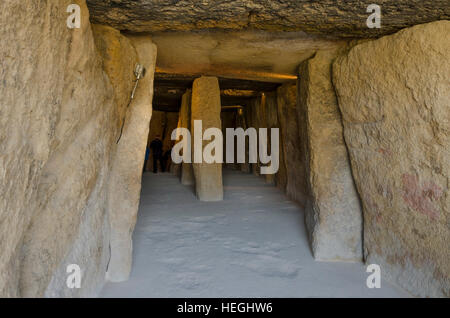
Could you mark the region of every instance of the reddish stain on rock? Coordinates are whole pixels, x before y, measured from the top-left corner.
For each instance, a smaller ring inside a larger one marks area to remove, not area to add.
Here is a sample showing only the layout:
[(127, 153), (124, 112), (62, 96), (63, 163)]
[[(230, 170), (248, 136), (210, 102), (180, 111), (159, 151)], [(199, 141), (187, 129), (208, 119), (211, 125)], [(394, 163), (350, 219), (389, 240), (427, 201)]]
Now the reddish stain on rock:
[(392, 154), (392, 152), (388, 149), (380, 148), (379, 147), (377, 151), (383, 155), (391, 156)]
[(403, 190), (403, 199), (407, 205), (415, 210), (428, 216), (432, 219), (435, 219), (439, 217), (439, 209), (436, 208), (433, 202), (439, 199), (443, 195), (443, 190), (437, 185), (431, 181), (420, 184), (417, 176), (409, 174), (402, 174)]

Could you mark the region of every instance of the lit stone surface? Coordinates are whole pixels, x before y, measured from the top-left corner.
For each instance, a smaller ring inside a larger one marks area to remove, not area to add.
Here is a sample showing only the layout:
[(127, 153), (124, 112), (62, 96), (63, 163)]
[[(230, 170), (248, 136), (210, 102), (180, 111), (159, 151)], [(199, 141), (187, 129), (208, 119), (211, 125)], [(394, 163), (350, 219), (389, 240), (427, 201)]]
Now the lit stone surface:
[[(181, 107), (179, 116), (179, 120), (178, 127), (188, 129), (191, 133), (191, 105), (192, 91), (188, 89), (182, 97)], [(193, 185), (195, 182), (194, 174), (193, 170), (192, 163), (181, 162), (180, 180), (183, 185)]]
[(306, 223), (314, 256), (317, 260), (332, 261), (362, 261), (362, 212), (352, 175), (346, 146), (344, 141), (341, 117), (334, 89), (331, 80), (331, 66), (338, 53), (334, 51), (320, 51), (311, 59), (301, 64), (299, 69), (298, 106), (298, 124), (300, 131), (300, 142), (299, 146), (305, 150), (302, 159), (306, 169), (306, 178), (308, 187), (305, 207)]
[[(202, 135), (207, 128), (216, 128), (221, 129), (221, 121), (220, 114), (221, 112), (220, 91), (217, 77), (200, 77), (194, 81), (192, 92), (191, 117), (191, 127), (194, 127), (194, 120), (202, 120)], [(202, 157), (203, 163), (192, 163), (193, 167), (195, 179), (196, 193), (200, 201), (219, 201), (223, 199), (222, 168), (222, 163), (205, 163)], [(195, 129), (191, 129), (193, 147), (196, 136)], [(203, 141), (203, 148), (212, 141)]]
[(381, 264), (384, 275), (417, 296), (450, 296), (450, 230), (449, 226), (450, 208), (449, 184), (450, 168), (450, 90), (450, 42), (442, 40), (450, 34), (450, 21), (443, 21), (417, 26), (378, 40), (357, 45), (334, 63), (334, 80), (343, 117), (345, 139), (349, 150), (354, 178), (363, 203), (364, 215), (364, 246), (367, 262)]
[(132, 235), (136, 221), (141, 189), (141, 178), (144, 161), (152, 109), (153, 85), (153, 78), (156, 61), (157, 49), (149, 37), (142, 36), (128, 37), (136, 49), (138, 62), (147, 69), (145, 77), (141, 79), (134, 99), (127, 111), (122, 136), (117, 147), (117, 151), (114, 157), (109, 186), (109, 220), (111, 227), (111, 256), (106, 277), (110, 281), (122, 281), (128, 279), (131, 268), (132, 258)]
[(333, 0), (292, 0), (282, 1), (260, 0), (197, 1), (193, 0), (177, 1), (170, 5), (165, 1), (137, 0), (88, 0), (93, 22), (111, 25), (121, 30), (140, 31), (147, 31), (217, 29), (240, 30), (248, 28), (273, 31), (303, 31), (311, 33), (330, 35), (338, 37), (372, 37), (395, 32), (402, 28), (421, 23), (450, 18), (450, 8), (447, 0), (390, 0), (381, 2), (383, 23), (381, 29), (367, 29), (366, 20), (369, 15), (366, 11), (368, 6), (371, 2), (356, 0), (350, 0), (337, 2)]

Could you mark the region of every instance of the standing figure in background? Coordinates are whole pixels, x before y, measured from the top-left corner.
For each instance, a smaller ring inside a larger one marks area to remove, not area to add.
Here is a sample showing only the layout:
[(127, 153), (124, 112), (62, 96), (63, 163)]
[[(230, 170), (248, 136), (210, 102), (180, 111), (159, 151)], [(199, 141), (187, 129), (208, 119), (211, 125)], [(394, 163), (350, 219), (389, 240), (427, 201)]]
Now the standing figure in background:
[(153, 159), (153, 173), (157, 173), (158, 169), (158, 160), (160, 163), (162, 172), (163, 172), (165, 171), (165, 167), (163, 157), (163, 143), (162, 143), (160, 135), (157, 135), (155, 139), (151, 142), (150, 147), (152, 151)]

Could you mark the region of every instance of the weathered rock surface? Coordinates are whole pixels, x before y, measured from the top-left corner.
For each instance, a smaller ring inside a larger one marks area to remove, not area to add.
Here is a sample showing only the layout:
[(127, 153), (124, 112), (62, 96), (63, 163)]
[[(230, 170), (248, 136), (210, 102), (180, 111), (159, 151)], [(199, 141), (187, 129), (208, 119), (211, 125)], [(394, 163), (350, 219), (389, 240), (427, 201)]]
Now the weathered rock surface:
[[(161, 71), (174, 74), (186, 74), (198, 77), (202, 75), (222, 77), (233, 79), (259, 80), (273, 82), (283, 82), (296, 78), (299, 63), (313, 56), (316, 50), (332, 48), (345, 41), (321, 38), (300, 32), (272, 32), (252, 30), (229, 32), (221, 30), (193, 32), (163, 32), (152, 34), (152, 39), (158, 47), (158, 67)], [(224, 82), (220, 78), (219, 83)]]
[[(220, 91), (217, 77), (200, 77), (194, 81), (192, 91), (191, 118), (191, 127), (194, 127), (194, 120), (202, 120), (202, 135), (207, 128), (214, 128), (221, 129), (221, 121), (220, 116), (221, 112)], [(202, 163), (193, 163), (193, 168), (194, 172), (197, 198), (202, 201), (218, 201), (223, 200), (222, 163), (205, 163), (202, 157)], [(191, 131), (193, 144), (196, 137), (200, 139), (194, 128)], [(203, 141), (202, 151), (205, 146), (212, 141)]]
[[(191, 105), (192, 91), (188, 89), (182, 97), (182, 101), (179, 115), (178, 128), (185, 128), (189, 130), (192, 135), (191, 124)], [(192, 163), (182, 162), (180, 172), (180, 180), (183, 185), (193, 185), (195, 182), (194, 174), (193, 170)]]
[[(66, 7), (73, 2), (81, 5), (83, 15), (87, 17), (88, 13), (84, 1), (34, 2), (20, 2), (7, 0), (0, 3), (0, 58), (2, 65), (0, 92), (1, 113), (0, 118), (0, 241), (0, 296), (94, 296), (102, 285), (109, 254), (108, 243), (109, 239), (106, 207), (109, 160), (116, 131), (113, 90), (108, 78), (102, 69), (101, 60), (96, 50), (89, 21), (84, 18), (81, 29), (69, 30), (66, 25)], [(64, 287), (67, 276), (66, 268), (70, 264), (77, 264), (82, 268), (82, 289), (70, 290)]]
[[(131, 270), (132, 256), (132, 234), (136, 221), (140, 197), (142, 170), (144, 162), (152, 108), (153, 88), (153, 79), (156, 62), (156, 47), (149, 37), (141, 36), (129, 38), (136, 50), (138, 62), (146, 68), (146, 76), (140, 80), (133, 100), (126, 112), (122, 135), (117, 146), (116, 152), (113, 158), (109, 183), (108, 211), (111, 228), (111, 237), (110, 241), (111, 257), (106, 275), (108, 280), (117, 282), (127, 280)], [(135, 68), (130, 68), (130, 73)], [(120, 63), (120, 59), (115, 62)]]
[(218, 29), (245, 29), (249, 28), (267, 30), (291, 31), (296, 30), (339, 37), (372, 37), (397, 31), (401, 28), (421, 23), (429, 22), (450, 17), (450, 9), (446, 0), (410, 0), (384, 1), (380, 4), (382, 8), (382, 29), (369, 29), (366, 25), (366, 20), (369, 15), (366, 11), (367, 6), (373, 2), (354, 0), (337, 2), (332, 0), (315, 1), (311, 0), (290, 0), (284, 1), (254, 0), (202, 1), (187, 0), (174, 2), (170, 5), (165, 2), (146, 0), (88, 0), (94, 22), (113, 26), (119, 30), (143, 31)]
[(306, 169), (304, 150), (302, 146), (306, 141), (300, 140), (300, 136), (297, 111), (297, 102), (296, 98), (297, 92), (297, 84), (288, 83), (278, 87), (277, 94), (278, 118), (280, 125), (280, 136), (282, 148), (279, 152), (283, 152), (284, 161), (287, 171), (286, 176), (286, 180), (283, 179), (283, 175), (278, 174), (278, 184), (286, 184), (286, 192), (289, 197), (302, 205), (305, 205), (307, 194)]
[(117, 130), (117, 140), (119, 137), (121, 128), (129, 106), (131, 93), (136, 79), (133, 71), (138, 60), (136, 50), (129, 40), (118, 31), (110, 27), (101, 25), (92, 25), (92, 28), (96, 47), (102, 58), (103, 67), (110, 80), (114, 90), (114, 100), (115, 106), (112, 110), (118, 113), (114, 116), (117, 122), (115, 124)]
[[(0, 296), (58, 297), (96, 296), (103, 284), (110, 256), (110, 232), (114, 235), (116, 228), (111, 229), (110, 198), (116, 195), (108, 185), (113, 177), (122, 174), (117, 169), (116, 144), (132, 85), (135, 54), (133, 47), (119, 32), (107, 27), (95, 27), (95, 41), (88, 18), (89, 14), (84, 1), (34, 2), (20, 2), (7, 0), (0, 3), (1, 46), (0, 51), (2, 66), (0, 90), (1, 113), (0, 120), (0, 183)], [(66, 8), (73, 3), (80, 4), (82, 11), (81, 29), (68, 29)], [(67, 267), (70, 263), (79, 265), (82, 276), (80, 289), (67, 289)], [(134, 202), (141, 188), (134, 188), (128, 193)], [(120, 180), (114, 180), (119, 188), (124, 185)], [(141, 153), (133, 153), (138, 162)], [(124, 174), (132, 173), (128, 165)], [(127, 210), (128, 216), (134, 211)]]
[(362, 261), (362, 212), (352, 175), (346, 146), (344, 141), (342, 121), (331, 77), (332, 62), (337, 55), (337, 50), (330, 51), (319, 51), (314, 57), (301, 64), (299, 70), (298, 101), (297, 108), (301, 142), (298, 146), (304, 150), (302, 161), (305, 163), (308, 188), (305, 212), (305, 219), (314, 257), (319, 260), (331, 260)]
[(449, 178), (450, 174), (450, 77), (450, 42), (445, 40), (450, 32), (450, 21), (440, 21), (403, 30), (394, 35), (357, 45), (351, 49), (347, 55), (337, 60), (334, 65), (334, 81), (339, 99), (339, 105), (343, 116), (345, 139), (349, 149), (354, 178), (361, 197), (364, 211), (364, 249), (367, 262), (381, 264), (382, 274), (417, 296), (450, 296), (450, 230), (449, 226), (450, 212)]

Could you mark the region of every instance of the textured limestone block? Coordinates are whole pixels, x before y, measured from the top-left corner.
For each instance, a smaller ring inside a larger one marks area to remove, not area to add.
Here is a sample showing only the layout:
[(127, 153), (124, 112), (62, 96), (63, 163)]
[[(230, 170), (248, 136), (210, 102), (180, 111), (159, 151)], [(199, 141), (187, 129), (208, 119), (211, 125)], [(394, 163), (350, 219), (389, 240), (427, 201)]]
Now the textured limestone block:
[(150, 121), (152, 110), (153, 82), (156, 59), (156, 47), (148, 36), (130, 36), (130, 41), (136, 49), (139, 63), (143, 65), (147, 71), (145, 77), (141, 79), (134, 99), (127, 111), (122, 138), (117, 146), (117, 150), (113, 160), (112, 170), (109, 182), (109, 204), (108, 209), (111, 228), (111, 257), (106, 275), (107, 279), (114, 282), (127, 280), (131, 271), (132, 255), (132, 234), (136, 221), (139, 203), (141, 188), (142, 169), (144, 161)]
[(100, 54), (103, 60), (103, 68), (107, 74), (110, 80), (114, 90), (114, 99), (115, 107), (113, 109), (117, 114), (115, 117), (116, 121), (115, 124), (117, 128), (117, 138), (119, 138), (121, 128), (130, 100), (131, 93), (134, 86), (135, 76), (133, 72), (135, 66), (137, 62), (137, 54), (135, 49), (129, 40), (118, 31), (111, 27), (100, 25), (92, 25), (93, 33), (96, 47)]
[(171, 30), (178, 30), (182, 31), (203, 29), (246, 29), (292, 31), (301, 31), (316, 34), (320, 34), (351, 38), (356, 37), (373, 37), (391, 33), (405, 27), (438, 19), (450, 19), (448, 4), (447, 0), (406, 0), (382, 1), (382, 10), (383, 18), (382, 27), (378, 29), (368, 29), (365, 23), (368, 16), (366, 9), (369, 2), (358, 0), (348, 0), (344, 1), (328, 0), (315, 1), (311, 0), (285, 0), (281, 1), (265, 0), (232, 0), (216, 2), (188, 0), (171, 4), (150, 0), (122, 0), (118, 1), (88, 0), (94, 21), (98, 23), (111, 25), (120, 29), (129, 30), (137, 32)]
[[(191, 118), (191, 127), (194, 127), (194, 120), (202, 120), (202, 133), (209, 128), (216, 128), (221, 129), (221, 123), (220, 114), (221, 112), (220, 91), (217, 77), (206, 77), (202, 76), (194, 81), (192, 91)], [(193, 167), (196, 187), (196, 193), (200, 201), (219, 201), (223, 199), (222, 163), (207, 163), (203, 161), (203, 163), (193, 163)], [(192, 129), (193, 142), (196, 138), (195, 129)], [(210, 143), (210, 141), (203, 141), (203, 147)]]
[(299, 128), (297, 116), (297, 102), (296, 98), (297, 92), (297, 84), (286, 83), (281, 86), (277, 89), (277, 95), (278, 117), (280, 124), (280, 132), (282, 149), (280, 150), (283, 154), (286, 170), (286, 181), (282, 179), (283, 175), (278, 175), (278, 184), (286, 184), (286, 192), (289, 197), (302, 205), (305, 205), (307, 190), (305, 165), (304, 158), (304, 140), (300, 140)]
[(384, 277), (393, 280), (416, 296), (450, 296), (450, 197), (449, 193), (450, 175), (450, 42), (446, 40), (450, 31), (450, 21), (440, 21), (403, 30), (393, 35), (357, 45), (346, 55), (335, 62), (333, 75), (343, 119), (345, 139), (349, 149), (354, 178), (362, 200), (364, 215), (364, 249), (367, 262), (380, 264)]
[[(178, 128), (185, 128), (192, 132), (191, 127), (191, 102), (192, 94), (191, 90), (187, 90), (185, 94), (183, 94), (182, 98), (182, 102), (180, 110), (179, 117)], [(180, 180), (183, 185), (193, 185), (195, 182), (194, 174), (193, 170), (192, 163), (186, 163), (181, 163), (180, 176)]]
[[(95, 296), (103, 284), (105, 270), (109, 256), (109, 234), (106, 211), (108, 173), (116, 129), (117, 113), (114, 109), (113, 90), (108, 78), (102, 69), (101, 59), (96, 49), (84, 1), (18, 1), (7, 0), (0, 3), (0, 54), (2, 62), (0, 78), (0, 176), (0, 280), (0, 297), (25, 296), (33, 297), (52, 296), (66, 297)], [(80, 29), (69, 30), (65, 23), (67, 18), (66, 7), (73, 2), (79, 4), (82, 10), (82, 24)], [(66, 267), (70, 264), (78, 264), (82, 270), (83, 277), (81, 289), (68, 289), (65, 283), (67, 278)]]
[(308, 188), (305, 212), (306, 224), (314, 256), (317, 260), (335, 260), (358, 261), (362, 260), (362, 212), (352, 176), (347, 150), (344, 142), (342, 121), (331, 79), (331, 65), (338, 52), (334, 51), (320, 51), (312, 58), (302, 63), (299, 69), (298, 102), (298, 121), (300, 132), (300, 140), (305, 144), (301, 146), (305, 150), (303, 159), (306, 167), (306, 179), (308, 183)]

